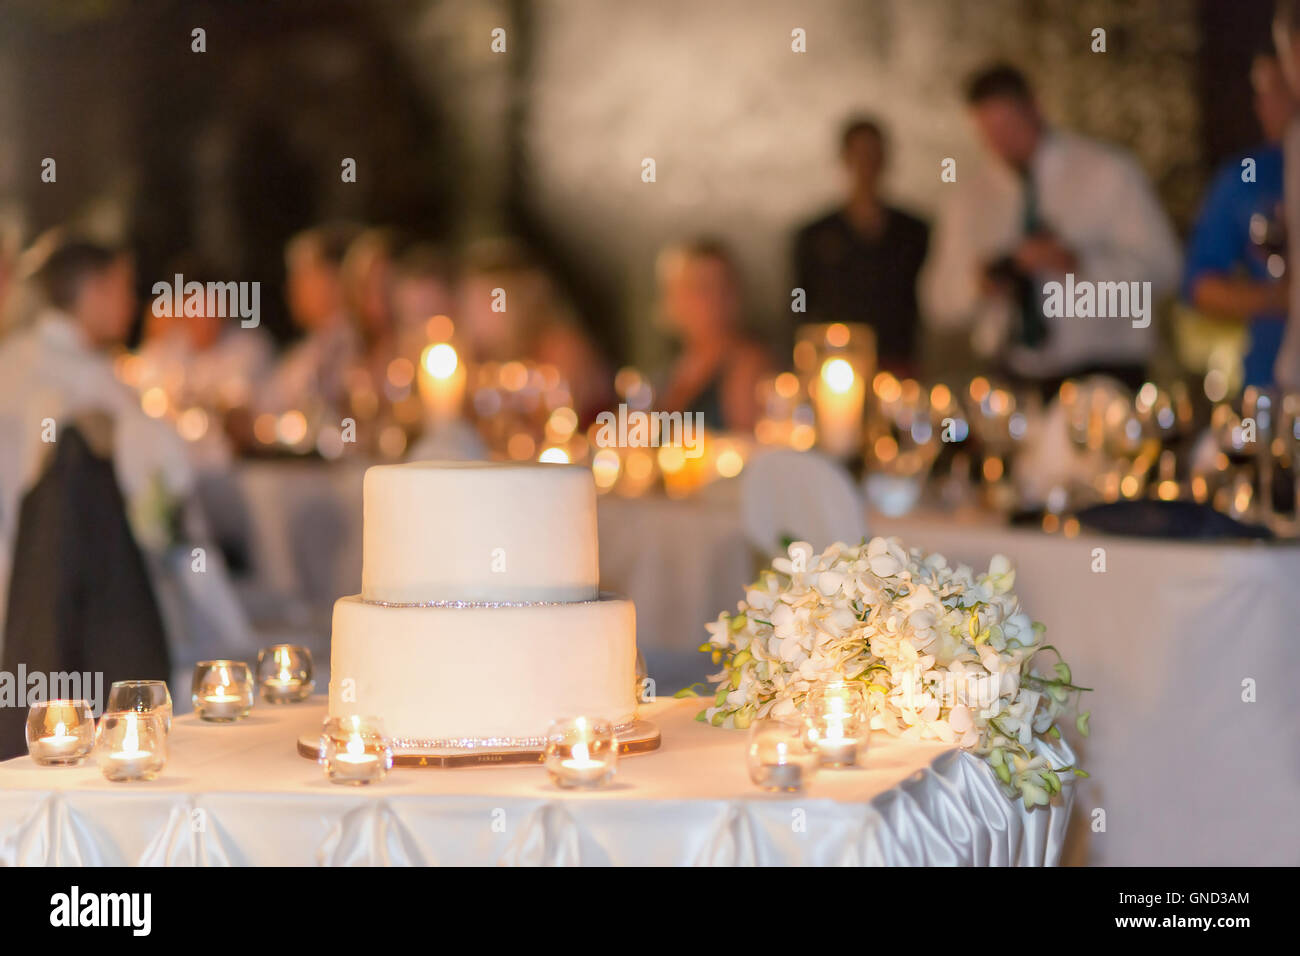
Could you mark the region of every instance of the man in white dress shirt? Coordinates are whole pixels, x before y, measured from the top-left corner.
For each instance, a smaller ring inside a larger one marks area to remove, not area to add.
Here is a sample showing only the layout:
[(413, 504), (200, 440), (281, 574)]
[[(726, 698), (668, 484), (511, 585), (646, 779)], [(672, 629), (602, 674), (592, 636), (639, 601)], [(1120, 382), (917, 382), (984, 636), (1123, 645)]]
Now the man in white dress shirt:
[[(974, 350), (1013, 377), (1038, 384), (1047, 392), (1066, 376), (1106, 371), (1131, 383), (1140, 379), (1158, 333), (1151, 319), (1157, 299), (1176, 288), (1181, 260), (1173, 228), (1136, 161), (1121, 150), (1048, 126), (1025, 79), (1014, 67), (996, 66), (974, 76), (966, 96), (978, 133), (993, 161), (978, 170), (962, 164), (950, 200), (942, 209), (922, 279), (922, 299), (929, 322), (943, 330), (970, 329)], [(1088, 288), (1092, 295), (1102, 283), (1125, 283), (1121, 291), (1134, 293), (1120, 316), (1096, 317), (1105, 294), (1075, 309), (1073, 291)], [(1065, 300), (1047, 301), (1052, 288), (1064, 289)]]

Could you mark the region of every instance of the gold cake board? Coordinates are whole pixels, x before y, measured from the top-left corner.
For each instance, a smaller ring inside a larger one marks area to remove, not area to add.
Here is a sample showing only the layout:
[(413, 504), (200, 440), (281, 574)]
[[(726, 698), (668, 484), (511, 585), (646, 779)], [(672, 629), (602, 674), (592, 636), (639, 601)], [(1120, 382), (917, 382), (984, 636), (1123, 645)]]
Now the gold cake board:
[[(540, 748), (486, 748), (472, 749), (395, 750), (393, 764), (395, 768), (427, 768), (446, 769), (485, 766), (499, 766), (537, 764), (543, 761), (545, 752)], [(634, 756), (654, 752), (661, 747), (661, 736), (657, 727), (648, 720), (639, 719), (634, 721), (628, 730), (618, 734), (620, 757)], [(319, 760), (319, 734), (305, 734), (296, 741), (299, 756), (313, 760)]]

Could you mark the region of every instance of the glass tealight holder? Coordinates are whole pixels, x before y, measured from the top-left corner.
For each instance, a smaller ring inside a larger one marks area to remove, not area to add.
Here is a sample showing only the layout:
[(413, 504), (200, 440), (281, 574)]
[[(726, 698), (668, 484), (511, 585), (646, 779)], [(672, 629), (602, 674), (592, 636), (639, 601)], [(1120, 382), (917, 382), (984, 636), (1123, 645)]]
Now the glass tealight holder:
[(322, 727), (318, 759), (328, 779), (335, 784), (358, 786), (382, 781), (393, 766), (393, 748), (380, 717), (354, 715), (327, 718)]
[(809, 741), (817, 752), (821, 765), (825, 767), (843, 768), (856, 766), (865, 755), (869, 739), (869, 720), (864, 693), (859, 683), (846, 681), (832, 681), (815, 687), (808, 693), (803, 710), (806, 731)]
[(231, 660), (212, 660), (196, 663), (192, 686), (192, 701), (195, 711), (202, 720), (213, 722), (232, 722), (242, 718), (248, 714), (254, 703), (254, 683), (250, 669), (245, 662)]
[(166, 761), (167, 736), (162, 715), (157, 711), (142, 712), (132, 710), (118, 712), (106, 711), (100, 719), (95, 748), (96, 756), (103, 775), (111, 781), (151, 780), (161, 772)]
[(273, 704), (295, 703), (307, 700), (314, 688), (312, 660), (309, 650), (301, 646), (286, 644), (278, 644), (261, 650), (258, 655), (257, 676), (263, 701)]
[(617, 769), (618, 741), (612, 724), (608, 720), (578, 717), (554, 721), (547, 732), (544, 756), (544, 765), (552, 782), (557, 786), (566, 789), (594, 789), (605, 785), (612, 779)]
[(166, 732), (170, 733), (173, 714), (173, 703), (166, 682), (158, 680), (135, 680), (133, 681), (116, 681), (111, 685), (105, 709), (107, 711), (136, 711), (141, 713), (155, 711), (162, 716)]
[(71, 766), (80, 763), (93, 749), (95, 737), (95, 722), (90, 704), (86, 700), (57, 699), (31, 704), (26, 725), (26, 740), (29, 754), (36, 763), (43, 766)]
[(747, 760), (751, 780), (763, 790), (779, 792), (798, 792), (804, 788), (815, 774), (820, 762), (818, 753), (809, 740), (803, 722), (795, 719), (766, 719), (752, 723), (750, 730)]

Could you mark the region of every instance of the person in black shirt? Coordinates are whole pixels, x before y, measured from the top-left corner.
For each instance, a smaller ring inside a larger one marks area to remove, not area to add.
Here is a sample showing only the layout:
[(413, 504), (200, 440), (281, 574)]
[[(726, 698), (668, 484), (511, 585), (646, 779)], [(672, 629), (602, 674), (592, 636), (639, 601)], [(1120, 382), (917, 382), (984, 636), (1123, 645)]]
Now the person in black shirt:
[(856, 118), (846, 123), (841, 136), (841, 154), (848, 178), (848, 195), (845, 204), (798, 230), (794, 245), (795, 285), (806, 293), (806, 312), (799, 317), (806, 322), (863, 322), (875, 329), (880, 367), (905, 375), (914, 374), (918, 361), (918, 315), (916, 279), (926, 256), (929, 233), (928, 224), (883, 202), (878, 187), (885, 164), (887, 146), (882, 128), (870, 119)]

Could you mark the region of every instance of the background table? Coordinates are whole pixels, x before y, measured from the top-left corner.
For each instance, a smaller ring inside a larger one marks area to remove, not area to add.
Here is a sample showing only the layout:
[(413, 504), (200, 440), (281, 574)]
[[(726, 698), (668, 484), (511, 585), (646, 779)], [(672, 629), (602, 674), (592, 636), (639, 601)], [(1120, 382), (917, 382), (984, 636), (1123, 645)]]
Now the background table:
[[(1017, 564), (1017, 592), (1030, 615), (1048, 625), (1048, 638), (1072, 664), (1077, 681), (1096, 689), (1083, 700), (1094, 712), (1093, 737), (1080, 746), (1082, 761), (1094, 776), (1079, 787), (1077, 820), (1066, 861), (1128, 865), (1300, 864), (1300, 725), (1292, 705), (1300, 671), (1300, 548), (1283, 544), (1138, 540), (1086, 533), (1074, 538), (1006, 528), (981, 515), (919, 514), (896, 519), (869, 516), (869, 529), (982, 568), (998, 552)], [(637, 605), (638, 638), (661, 696), (699, 679), (713, 668), (695, 649), (706, 637), (703, 624), (734, 606), (757, 568), (742, 529), (734, 481), (688, 499), (601, 497), (599, 507), (602, 586), (629, 595)], [(257, 463), (236, 470), (234, 498), (248, 500), (256, 542), (250, 550), (256, 572), (299, 594), (320, 596), (322, 614), (336, 594), (355, 592), (361, 571), (359, 542), (361, 467), (328, 468), (303, 464)], [(1106, 572), (1092, 571), (1096, 548), (1104, 548)], [(1255, 682), (1255, 702), (1243, 701), (1243, 681)]]
[(323, 700), (295, 706), (258, 706), (249, 718), (235, 725), (205, 724), (192, 715), (174, 721), (170, 761), (161, 777), (147, 783), (108, 783), (92, 763), (74, 768), (40, 768), (25, 756), (0, 764), (0, 865), (631, 864), (665, 865), (804, 864), (1052, 864), (1060, 857), (1072, 793), (1068, 788), (1053, 806), (1031, 810), (1001, 794), (988, 767), (967, 753), (934, 744), (905, 743), (876, 734), (864, 769), (822, 772), (805, 795), (763, 794), (749, 782), (745, 764), (746, 734), (707, 727), (693, 720), (699, 701), (661, 701), (642, 710), (662, 729), (663, 749), (653, 754), (623, 759), (613, 785), (598, 792), (561, 791), (550, 784), (541, 766), (395, 770), (383, 783), (357, 789), (328, 783), (318, 766), (296, 754), (296, 738), (321, 726)]

